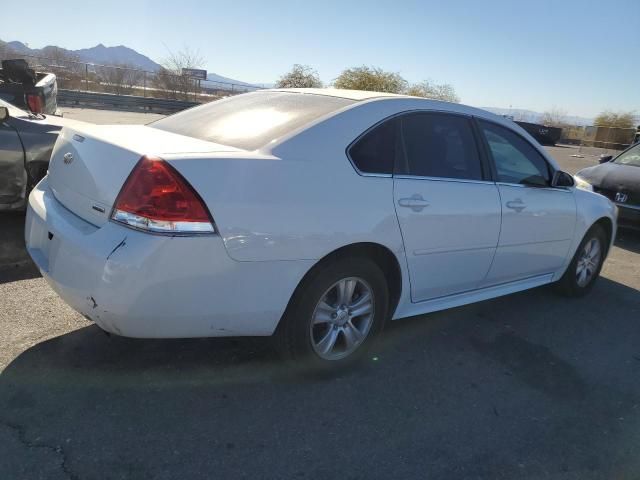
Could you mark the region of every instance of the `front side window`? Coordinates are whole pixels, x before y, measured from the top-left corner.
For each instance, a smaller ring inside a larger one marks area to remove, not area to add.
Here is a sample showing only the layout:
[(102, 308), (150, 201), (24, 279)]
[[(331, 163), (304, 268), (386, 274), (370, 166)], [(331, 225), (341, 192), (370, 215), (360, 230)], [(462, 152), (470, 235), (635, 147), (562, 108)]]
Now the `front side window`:
[(550, 182), (549, 168), (546, 161), (537, 150), (519, 135), (504, 127), (488, 122), (480, 121), (480, 126), (488, 144), (497, 172), (497, 180), (500, 182), (536, 186), (548, 186)]
[(640, 167), (640, 143), (619, 155), (614, 161), (614, 163), (626, 165), (636, 166)]
[(476, 180), (482, 180), (482, 171), (480, 159), (469, 119), (463, 116), (439, 113), (424, 112), (426, 113), (411, 113), (402, 117), (402, 134), (404, 149), (404, 155), (399, 158), (397, 173), (416, 176)]
[(389, 174), (393, 173), (394, 161), (397, 145), (397, 119), (393, 118), (383, 122), (372, 129), (360, 138), (349, 150), (349, 154), (351, 159), (360, 172), (364, 173), (379, 174)]

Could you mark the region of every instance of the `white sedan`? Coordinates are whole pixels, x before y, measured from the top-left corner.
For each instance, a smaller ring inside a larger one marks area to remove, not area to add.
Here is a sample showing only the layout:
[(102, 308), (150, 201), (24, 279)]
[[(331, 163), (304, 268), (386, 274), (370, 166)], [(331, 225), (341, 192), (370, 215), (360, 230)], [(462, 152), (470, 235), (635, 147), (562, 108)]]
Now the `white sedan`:
[(373, 92), (320, 89), (284, 89), (240, 95), (193, 108), (144, 126), (93, 126), (65, 128), (56, 142), (48, 174), (30, 195), (26, 226), (27, 249), (52, 288), (72, 307), (110, 333), (133, 337), (277, 336), (284, 353), (313, 367), (339, 367), (362, 356), (387, 321), (467, 304), (555, 282), (569, 295), (583, 295), (593, 286), (616, 233), (616, 209), (612, 203), (562, 171), (540, 146), (515, 123), (487, 112), (461, 105)]

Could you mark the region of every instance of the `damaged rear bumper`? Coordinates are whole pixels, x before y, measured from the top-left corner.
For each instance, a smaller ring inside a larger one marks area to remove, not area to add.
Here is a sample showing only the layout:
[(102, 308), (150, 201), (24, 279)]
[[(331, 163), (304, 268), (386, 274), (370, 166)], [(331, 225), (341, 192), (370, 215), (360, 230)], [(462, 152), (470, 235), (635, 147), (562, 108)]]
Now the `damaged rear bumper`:
[(99, 228), (76, 216), (55, 199), (45, 178), (33, 191), (29, 199), (25, 231), (27, 249), (46, 280), (65, 302), (108, 332), (124, 336), (146, 338), (165, 338), (252, 335), (269, 335), (273, 333), (295, 287), (311, 265), (309, 261), (239, 262), (228, 257), (220, 236), (175, 237), (150, 234), (133, 230), (109, 221)]

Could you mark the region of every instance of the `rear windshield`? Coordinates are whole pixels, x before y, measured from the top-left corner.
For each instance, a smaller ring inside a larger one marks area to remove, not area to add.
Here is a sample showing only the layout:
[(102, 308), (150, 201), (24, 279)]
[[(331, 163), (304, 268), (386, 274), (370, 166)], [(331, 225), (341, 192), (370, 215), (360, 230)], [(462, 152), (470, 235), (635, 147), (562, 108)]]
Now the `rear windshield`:
[(320, 95), (279, 92), (254, 92), (226, 98), (186, 110), (149, 124), (150, 127), (246, 150), (256, 150), (291, 131), (327, 114), (355, 102), (349, 99)]

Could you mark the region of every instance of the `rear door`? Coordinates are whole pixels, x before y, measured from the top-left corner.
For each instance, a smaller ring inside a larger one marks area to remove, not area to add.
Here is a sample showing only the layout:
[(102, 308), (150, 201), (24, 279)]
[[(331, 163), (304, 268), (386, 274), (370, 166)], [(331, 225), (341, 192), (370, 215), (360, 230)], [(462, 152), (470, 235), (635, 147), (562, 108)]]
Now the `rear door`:
[(394, 175), (394, 197), (396, 211), (403, 237), (410, 276), (412, 301), (417, 302), (476, 289), (488, 273), (497, 246), (500, 228), (500, 200), (496, 185), (486, 176), (475, 136), (471, 118), (455, 114), (431, 112), (412, 112), (400, 117), (401, 148), (397, 157)]
[(542, 155), (522, 136), (510, 129), (488, 121), (479, 120), (479, 126), (495, 168), (495, 174), (502, 204), (502, 226), (495, 259), (483, 286), (503, 283), (554, 272), (564, 264), (573, 237), (576, 219), (576, 207), (573, 192), (567, 188), (551, 188), (552, 169)]

